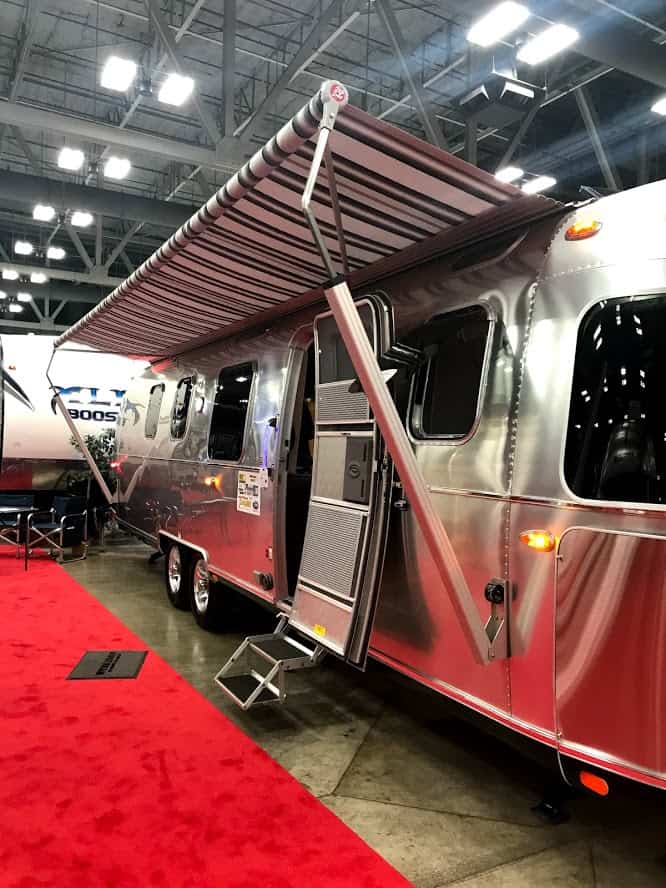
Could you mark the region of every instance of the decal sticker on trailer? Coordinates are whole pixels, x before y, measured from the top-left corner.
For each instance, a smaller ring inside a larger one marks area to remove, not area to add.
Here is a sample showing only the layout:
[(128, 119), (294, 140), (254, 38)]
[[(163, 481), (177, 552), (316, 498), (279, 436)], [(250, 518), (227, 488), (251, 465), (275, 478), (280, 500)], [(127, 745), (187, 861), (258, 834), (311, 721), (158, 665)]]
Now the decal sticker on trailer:
[(237, 511), (255, 515), (260, 515), (260, 501), (261, 497), (260, 472), (252, 472), (242, 471), (238, 473), (237, 494)]

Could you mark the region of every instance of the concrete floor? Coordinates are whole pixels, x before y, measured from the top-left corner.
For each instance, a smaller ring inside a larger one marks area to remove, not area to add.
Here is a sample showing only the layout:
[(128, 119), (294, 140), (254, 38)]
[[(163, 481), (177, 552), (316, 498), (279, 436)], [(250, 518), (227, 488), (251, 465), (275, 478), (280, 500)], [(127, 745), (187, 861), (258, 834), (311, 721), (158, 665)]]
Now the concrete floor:
[(624, 785), (604, 801), (580, 797), (568, 803), (572, 819), (562, 826), (544, 826), (530, 810), (553, 773), (503, 741), (461, 718), (460, 708), (408, 682), (375, 663), (362, 675), (330, 658), (320, 669), (289, 676), (290, 694), (286, 707), (264, 707), (244, 714), (227, 701), (211, 679), (246, 634), (272, 630), (273, 618), (246, 600), (237, 610), (233, 632), (211, 636), (198, 628), (189, 614), (172, 609), (163, 590), (163, 563), (148, 565), (149, 548), (119, 540), (67, 570), (192, 684), (419, 888), (438, 888), (445, 885), (492, 888), (647, 888), (666, 885), (666, 796), (653, 790)]

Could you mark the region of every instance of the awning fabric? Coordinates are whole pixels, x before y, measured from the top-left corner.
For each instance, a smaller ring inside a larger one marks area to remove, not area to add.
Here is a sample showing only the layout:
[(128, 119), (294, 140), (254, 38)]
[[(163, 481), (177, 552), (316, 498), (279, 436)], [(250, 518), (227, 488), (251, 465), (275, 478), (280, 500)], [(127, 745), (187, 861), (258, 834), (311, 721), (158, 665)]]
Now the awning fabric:
[[(317, 95), (150, 258), (86, 316), (58, 338), (56, 346), (70, 340), (101, 350), (154, 359), (179, 354), (224, 332), (288, 305), (294, 299), (319, 289), (328, 278), (302, 211), (301, 200), (324, 107), (322, 97), (325, 84)], [(330, 138), (351, 283), (371, 278), (375, 269), (400, 266), (401, 255), (409, 256), (417, 245), (429, 243), (444, 251), (448, 244), (499, 233), (516, 224), (526, 224), (553, 212), (561, 205), (540, 195), (529, 197), (478, 168), (348, 105), (338, 116)], [(342, 273), (343, 266), (326, 172), (321, 171), (311, 203), (336, 268)]]

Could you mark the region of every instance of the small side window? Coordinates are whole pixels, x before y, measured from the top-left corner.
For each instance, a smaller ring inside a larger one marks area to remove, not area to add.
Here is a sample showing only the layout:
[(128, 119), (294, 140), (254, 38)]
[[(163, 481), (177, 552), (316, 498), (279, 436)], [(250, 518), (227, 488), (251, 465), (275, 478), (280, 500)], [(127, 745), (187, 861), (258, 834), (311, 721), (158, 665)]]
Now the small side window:
[(180, 439), (184, 437), (186, 429), (190, 402), (195, 380), (195, 377), (190, 376), (180, 380), (177, 386), (171, 416), (171, 437), (174, 439)]
[(483, 382), (484, 368), (492, 323), (484, 307), (475, 306), (435, 317), (412, 335), (406, 343), (422, 352), (424, 359), (416, 377), (411, 414), (411, 429), (414, 436), (421, 438), (463, 438), (472, 432), (476, 421)]
[(165, 388), (165, 384), (161, 383), (151, 387), (146, 414), (145, 429), (145, 436), (152, 439), (156, 436), (160, 415), (162, 400)]
[(209, 439), (209, 457), (214, 460), (239, 461), (242, 452), (250, 394), (255, 370), (251, 364), (242, 364), (222, 369), (218, 378)]

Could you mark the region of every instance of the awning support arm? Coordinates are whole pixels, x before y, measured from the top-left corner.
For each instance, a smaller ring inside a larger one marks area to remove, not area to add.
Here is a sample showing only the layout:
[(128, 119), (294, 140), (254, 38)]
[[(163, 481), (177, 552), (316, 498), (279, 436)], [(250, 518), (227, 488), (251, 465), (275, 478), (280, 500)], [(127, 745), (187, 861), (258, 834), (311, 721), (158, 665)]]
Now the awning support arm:
[(487, 624), (483, 623), (449, 537), (435, 509), (429, 490), (420, 470), (412, 447), (363, 326), (347, 282), (339, 277), (311, 206), (316, 181), (325, 158), (337, 233), (344, 270), (348, 273), (341, 218), (329, 139), (338, 112), (346, 103), (346, 94), (333, 97), (329, 94), (324, 100), (324, 111), (319, 128), (319, 133), (301, 202), (302, 209), (331, 282), (324, 290), (326, 298), (401, 481), (421, 531), (475, 660), (482, 665), (508, 655), (505, 619), (494, 604)]
[[(442, 581), (449, 594), (452, 605), (467, 641), (477, 662), (484, 665), (497, 657), (506, 656), (506, 652), (495, 651), (493, 642), (504, 632), (490, 636), (484, 627), (451, 542), (436, 510), (395, 404), (381, 372), (347, 283), (342, 281), (326, 289), (325, 295), (384, 440), (395, 465), (408, 500)], [(488, 627), (496, 628), (496, 621), (489, 621)]]
[(55, 355), (54, 349), (46, 371), (46, 377), (54, 396), (54, 402), (60, 411), (68, 426), (92, 473), (109, 505), (114, 505), (114, 498), (101, 472), (87, 446), (84, 439), (68, 411), (59, 393), (58, 389), (51, 380), (49, 373), (53, 359)]
[(326, 158), (329, 186), (333, 202), (339, 241), (344, 265), (347, 266), (346, 251), (343, 244), (343, 233), (340, 229), (340, 214), (334, 177), (332, 158), (328, 145), (329, 135), (334, 126), (338, 112), (347, 104), (348, 96), (345, 87), (334, 81), (329, 81), (322, 86), (323, 113), (319, 126), (318, 136), (307, 180), (301, 200), (301, 207), (329, 277), (333, 279), (336, 275), (329, 251), (311, 206), (312, 197), (317, 178), (321, 169), (322, 161)]

